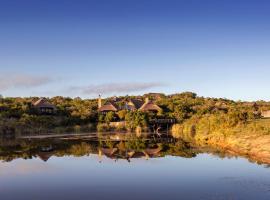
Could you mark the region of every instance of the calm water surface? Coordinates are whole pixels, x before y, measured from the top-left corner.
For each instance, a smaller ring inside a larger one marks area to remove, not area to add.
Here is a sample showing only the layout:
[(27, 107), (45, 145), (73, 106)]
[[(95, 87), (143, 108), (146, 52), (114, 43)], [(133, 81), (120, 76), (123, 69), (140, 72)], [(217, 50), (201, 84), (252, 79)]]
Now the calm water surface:
[(270, 169), (263, 165), (252, 163), (243, 158), (228, 157), (223, 154), (204, 150), (192, 147), (181, 141), (136, 141), (109, 141), (67, 140), (54, 140), (47, 141), (42, 140), (21, 141), (2, 143), (0, 150), (1, 157), (0, 166), (0, 194), (1, 200), (19, 200), (78, 199), (116, 199), (120, 200), (133, 199), (207, 199), (225, 199), (266, 199), (270, 199)]

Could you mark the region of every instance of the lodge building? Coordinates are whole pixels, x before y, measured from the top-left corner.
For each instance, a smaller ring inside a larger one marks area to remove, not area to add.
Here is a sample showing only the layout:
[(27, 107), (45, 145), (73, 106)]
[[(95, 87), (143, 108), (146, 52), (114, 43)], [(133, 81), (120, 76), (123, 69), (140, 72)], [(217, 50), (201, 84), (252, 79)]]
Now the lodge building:
[(156, 104), (153, 101), (148, 98), (145, 99), (145, 102), (139, 99), (130, 99), (130, 100), (125, 102), (123, 106), (120, 106), (116, 103), (119, 103), (114, 101), (109, 101), (102, 105), (102, 101), (101, 96), (99, 96), (98, 103), (98, 111), (105, 114), (105, 113), (110, 112), (117, 112), (121, 110), (135, 111), (138, 110), (144, 112), (150, 112), (157, 113), (163, 110)]
[(49, 103), (49, 101), (45, 98), (40, 98), (40, 99), (33, 103), (33, 106), (39, 114), (55, 114), (56, 112), (56, 108), (53, 104)]

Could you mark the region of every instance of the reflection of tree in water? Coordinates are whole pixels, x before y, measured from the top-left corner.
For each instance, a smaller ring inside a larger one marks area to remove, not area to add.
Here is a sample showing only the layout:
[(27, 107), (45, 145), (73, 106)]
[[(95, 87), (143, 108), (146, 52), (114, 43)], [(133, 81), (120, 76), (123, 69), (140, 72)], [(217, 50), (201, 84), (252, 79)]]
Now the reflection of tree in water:
[(198, 152), (199, 154), (198, 150), (195, 149), (190, 147), (188, 143), (183, 142), (182, 140), (179, 140), (172, 144), (165, 144), (167, 151), (166, 150), (167, 155), (176, 156), (182, 157), (189, 158), (195, 157)]
[(158, 154), (163, 150), (156, 144), (154, 144), (158, 147), (154, 148), (153, 143), (148, 140), (144, 140), (140, 138), (133, 137), (123, 141), (124, 140), (115, 142), (111, 141), (110, 140), (109, 145), (105, 145), (109, 143), (106, 142), (102, 143), (99, 147), (99, 155), (101, 158), (103, 154), (107, 157), (114, 159), (127, 159), (129, 162), (131, 158), (144, 158), (148, 159), (151, 157), (157, 157), (161, 156)]
[(72, 139), (61, 138), (55, 139), (30, 139), (10, 140), (0, 141), (0, 160), (8, 162), (18, 158), (29, 159), (38, 157), (44, 161), (46, 161), (52, 156), (60, 157), (67, 156), (74, 156), (78, 157), (85, 156), (92, 154), (101, 156), (105, 156), (112, 159), (118, 159), (145, 158), (147, 159), (157, 157), (163, 157), (169, 155), (185, 157), (189, 158), (197, 155), (193, 151), (188, 144), (180, 140), (176, 140), (168, 142), (166, 140), (162, 141), (157, 141), (150, 138), (145, 138), (129, 137), (122, 140), (112, 140), (109, 138), (102, 138), (102, 140)]
[[(65, 137), (56, 139), (6, 139), (0, 138), (0, 161), (9, 162), (18, 158), (25, 159), (39, 158), (44, 161), (48, 161), (51, 156), (61, 157), (66, 156), (73, 156), (77, 157), (93, 155), (97, 155), (101, 158), (107, 157), (107, 158), (116, 160), (121, 159), (125, 159), (129, 161), (132, 159), (141, 158), (148, 159), (169, 156), (173, 156), (189, 158), (195, 157), (199, 153), (206, 153), (211, 154), (220, 158), (227, 158), (236, 157), (237, 153), (231, 153), (222, 149), (214, 149), (207, 147), (198, 147), (179, 139), (166, 138), (136, 137), (134, 135), (128, 136), (124, 133), (122, 138), (116, 135), (102, 137), (80, 138)], [(256, 161), (249, 159), (251, 163)], [(265, 167), (269, 167), (269, 165), (264, 165)], [(255, 162), (258, 164), (264, 164), (262, 163)]]
[(128, 161), (131, 159), (142, 158), (146, 159), (163, 157), (168, 156), (175, 156), (189, 158), (195, 157), (199, 153), (203, 152), (212, 154), (221, 158), (226, 158), (235, 157), (235, 154), (231, 154), (221, 149), (199, 148), (188, 143), (180, 139), (164, 138), (140, 137), (136, 137), (133, 135), (120, 137), (113, 135), (114, 136), (99, 137), (94, 139), (90, 138), (69, 138), (47, 139), (20, 139), (16, 140), (12, 139), (0, 139), (0, 160), (8, 162), (19, 158), (26, 159), (39, 158), (47, 162), (51, 156), (61, 157), (66, 156), (73, 156), (77, 157), (93, 155), (99, 155), (99, 157), (105, 157), (116, 160), (121, 159), (127, 159)]

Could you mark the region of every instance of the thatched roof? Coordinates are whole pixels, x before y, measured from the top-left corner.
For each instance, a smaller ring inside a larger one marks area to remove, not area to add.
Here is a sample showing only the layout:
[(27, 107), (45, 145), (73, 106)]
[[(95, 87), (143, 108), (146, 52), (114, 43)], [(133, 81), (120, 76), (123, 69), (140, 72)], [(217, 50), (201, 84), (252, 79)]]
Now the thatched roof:
[(115, 112), (118, 111), (117, 105), (115, 105), (115, 104), (111, 102), (108, 102), (106, 103), (97, 110), (100, 112), (107, 112), (111, 111)]
[(138, 99), (130, 99), (128, 103), (128, 105), (132, 107), (132, 110), (136, 110), (141, 108), (144, 103), (142, 100)]
[(144, 111), (161, 111), (162, 109), (152, 101), (147, 98), (145, 102), (145, 104), (142, 100), (138, 99), (130, 99), (127, 103), (126, 101), (125, 106), (118, 106), (112, 101), (108, 101), (97, 110), (100, 112), (108, 112), (113, 111), (111, 112), (116, 112), (122, 109), (124, 110), (125, 109), (133, 111), (137, 110)]
[(139, 110), (144, 111), (157, 111), (157, 112), (162, 110), (161, 108), (152, 101), (151, 100), (147, 100), (141, 107)]
[(55, 109), (56, 108), (53, 104), (49, 103), (47, 99), (45, 98), (40, 98), (39, 100), (33, 103), (34, 106), (38, 108), (43, 107)]
[(160, 153), (162, 149), (161, 147), (157, 147), (159, 148), (152, 149), (148, 148), (141, 151), (132, 150), (126, 151), (121, 151), (120, 149), (116, 148), (100, 148), (99, 151), (99, 156), (105, 155), (107, 157), (111, 159), (128, 159), (128, 160), (132, 158), (144, 158), (148, 159), (152, 157), (160, 157)]

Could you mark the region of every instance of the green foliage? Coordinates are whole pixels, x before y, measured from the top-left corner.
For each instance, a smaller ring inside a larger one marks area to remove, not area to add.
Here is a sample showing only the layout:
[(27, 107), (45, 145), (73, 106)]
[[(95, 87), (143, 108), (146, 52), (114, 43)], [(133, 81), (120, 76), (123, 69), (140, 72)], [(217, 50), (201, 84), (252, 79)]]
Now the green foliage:
[(106, 115), (104, 119), (107, 124), (109, 124), (109, 123), (114, 121), (115, 117), (115, 113), (113, 112), (109, 112), (107, 113), (106, 114)]
[(127, 113), (127, 111), (125, 110), (120, 110), (122, 111), (118, 111), (118, 113), (117, 113), (120, 120), (124, 120)]
[(1, 121), (6, 123), (0, 123), (0, 134), (6, 134), (7, 132), (26, 133), (26, 132), (35, 134), (41, 132), (45, 133), (53, 131), (61, 132), (71, 130), (69, 131), (74, 131), (73, 127), (77, 125), (85, 128), (90, 123), (96, 123), (97, 119), (97, 106), (95, 100), (82, 100), (78, 98), (73, 99), (69, 98), (59, 97), (55, 97), (48, 100), (57, 107), (57, 113), (54, 115), (40, 115), (37, 111), (33, 106), (33, 102), (39, 99), (34, 97), (32, 98), (0, 98), (0, 116), (2, 119)]
[[(173, 118), (180, 124), (184, 125), (181, 130), (189, 133), (192, 126), (196, 126), (196, 130), (205, 134), (209, 134), (213, 129), (220, 128), (225, 130), (234, 127), (247, 125), (260, 117), (260, 111), (270, 110), (270, 102), (259, 101), (254, 103), (244, 102), (237, 102), (226, 99), (208, 98), (198, 97), (197, 94), (190, 92), (183, 93), (168, 96), (162, 95), (158, 98), (153, 97), (153, 101), (163, 109), (157, 113), (146, 113), (138, 111), (132, 112), (124, 110), (118, 111), (117, 113), (109, 112), (105, 115), (98, 112), (97, 103), (97, 99), (68, 98), (59, 96), (48, 99), (50, 103), (54, 104), (57, 108), (57, 113), (54, 115), (40, 115), (34, 108), (32, 103), (38, 99), (37, 97), (29, 98), (0, 98), (0, 133), (18, 132), (22, 133), (31, 131), (33, 133), (48, 132), (53, 131), (62, 132), (66, 130), (74, 131), (74, 127), (81, 126), (80, 131), (91, 130), (87, 128), (88, 124), (107, 123), (126, 120), (126, 128), (132, 131), (137, 130), (146, 130), (151, 120), (161, 118)], [(118, 105), (123, 106), (126, 101), (131, 97), (126, 96), (124, 97), (119, 97)], [(120, 130), (124, 130), (123, 126)], [(142, 98), (140, 97), (132, 97), (135, 98)], [(76, 132), (79, 129), (75, 128)]]
[(97, 126), (97, 131), (100, 132), (105, 132), (110, 130), (110, 128), (108, 124), (106, 123), (99, 123)]
[(141, 151), (145, 149), (146, 147), (146, 143), (144, 142), (145, 141), (139, 138), (130, 138), (130, 139), (126, 141), (125, 145), (127, 149), (133, 149), (131, 150)]
[(125, 117), (126, 124), (127, 128), (131, 130), (135, 130), (138, 127), (146, 127), (148, 123), (148, 117), (146, 113), (138, 111), (133, 111), (135, 112), (128, 112)]
[(101, 114), (99, 114), (98, 117), (98, 122), (104, 122), (105, 120), (105, 115)]
[(92, 150), (90, 145), (84, 142), (83, 142), (79, 144), (75, 144), (71, 146), (70, 151), (71, 153), (72, 151), (72, 155), (76, 157), (80, 157), (86, 155), (88, 156), (90, 154), (91, 150)]

